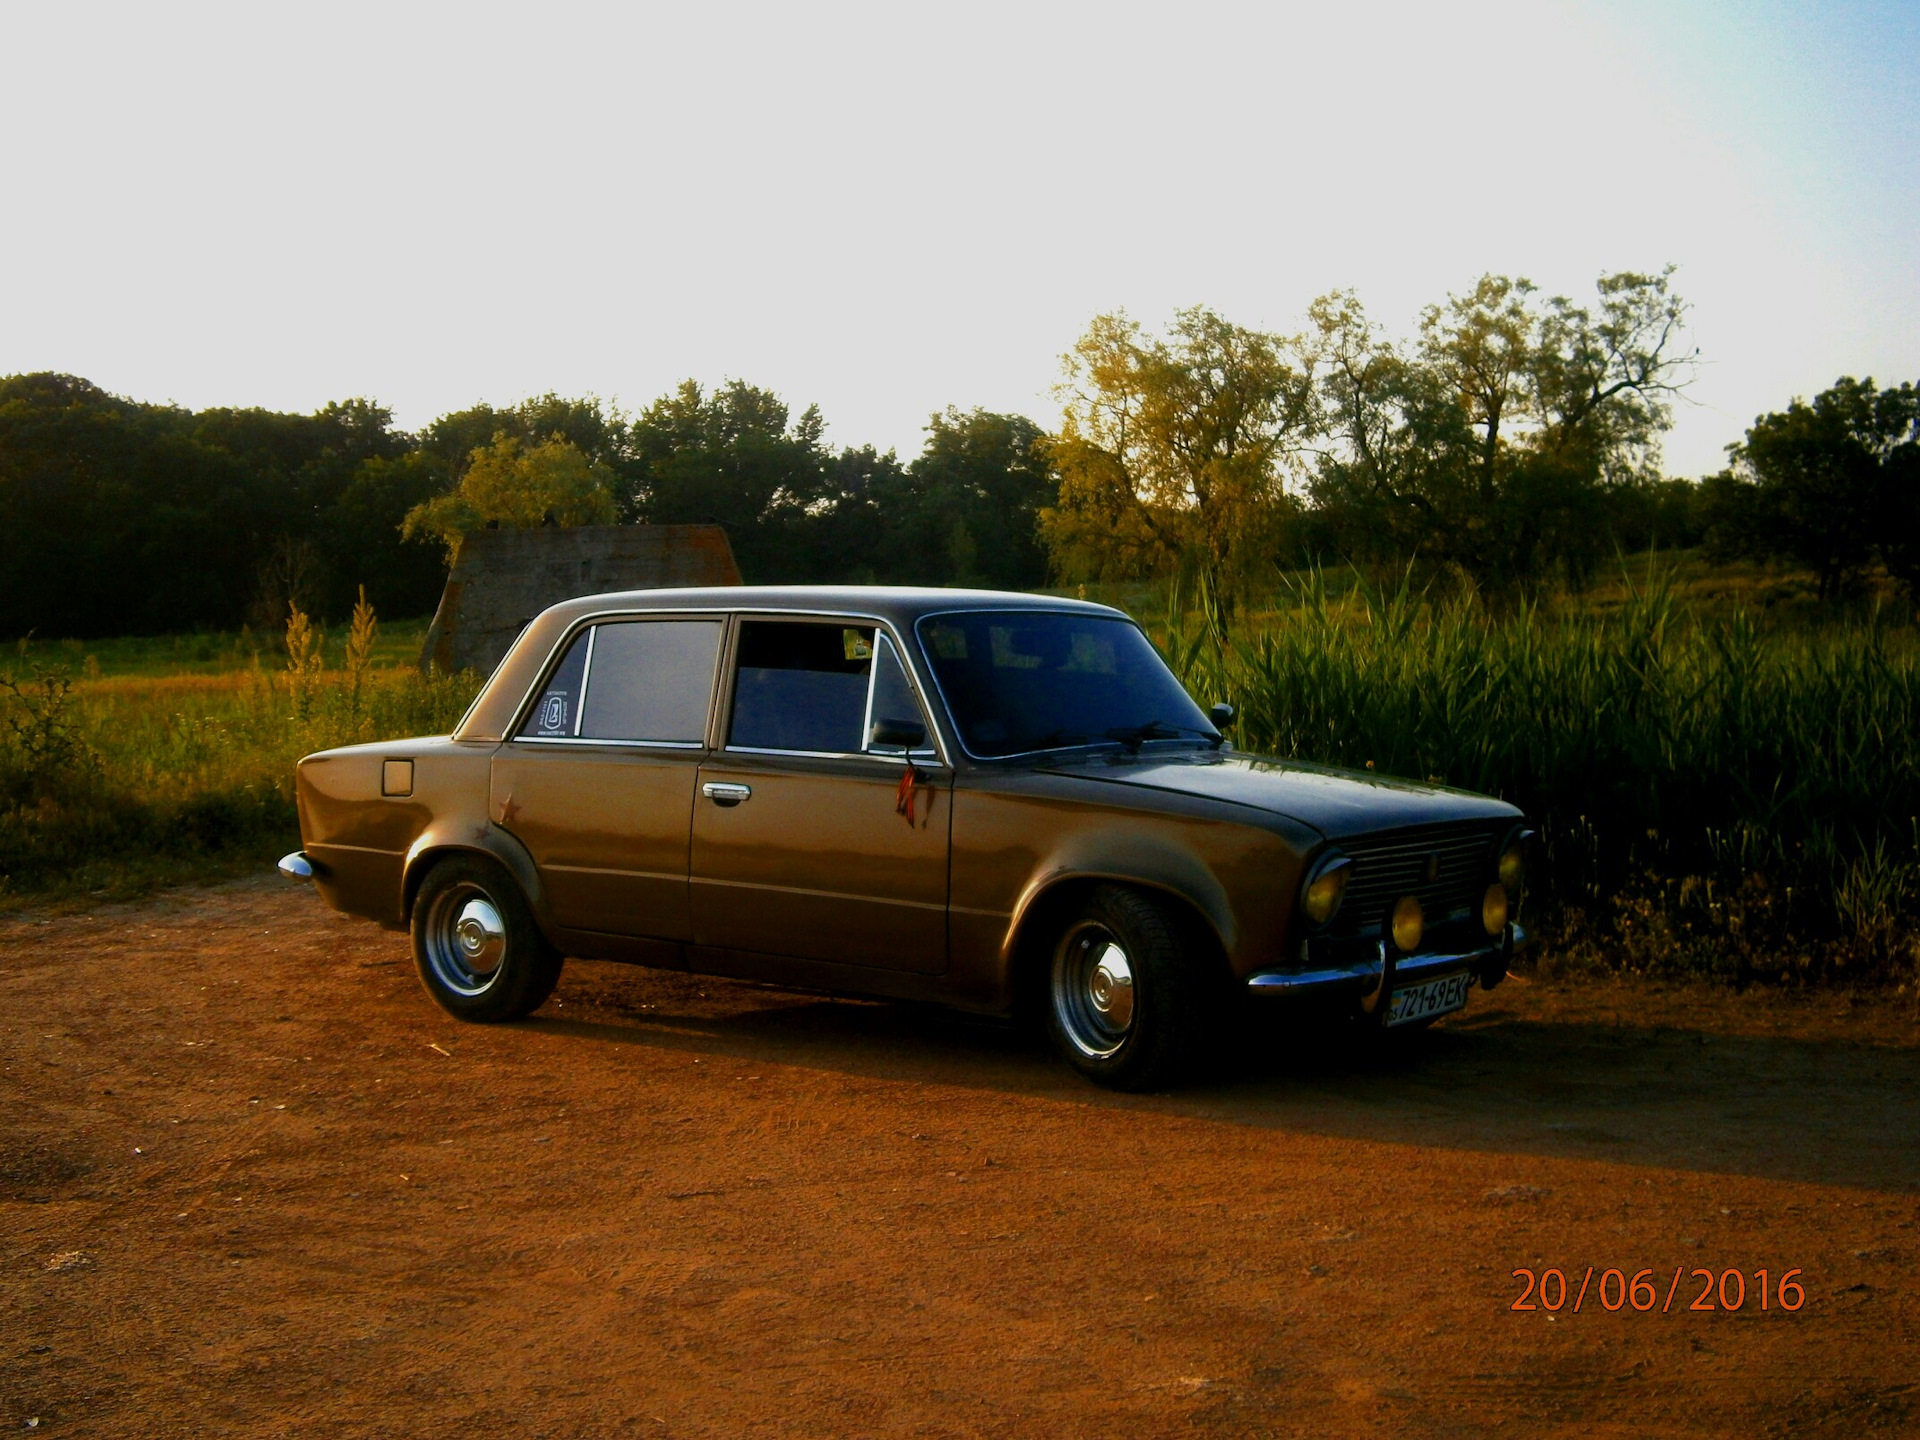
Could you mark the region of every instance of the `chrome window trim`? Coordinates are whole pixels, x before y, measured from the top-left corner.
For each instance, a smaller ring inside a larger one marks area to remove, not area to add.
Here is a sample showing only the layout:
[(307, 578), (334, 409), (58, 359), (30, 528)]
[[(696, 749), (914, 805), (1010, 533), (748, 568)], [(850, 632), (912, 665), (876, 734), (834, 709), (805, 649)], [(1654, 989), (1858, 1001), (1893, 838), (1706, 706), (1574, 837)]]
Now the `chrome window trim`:
[[(774, 749), (761, 747), (727, 746), (717, 753), (724, 754), (876, 761), (885, 764), (905, 766), (909, 757), (868, 751), (856, 752), (830, 752)], [(947, 768), (944, 763), (927, 751), (915, 751), (915, 764), (931, 764), (940, 768)]]
[[(929, 611), (917, 617), (914, 622), (915, 640), (922, 644), (922, 657), (953, 727), (956, 741), (969, 759), (982, 764), (990, 764), (1071, 750), (1092, 749), (1121, 745), (1117, 740), (1091, 741), (1077, 746), (1059, 746), (995, 756), (981, 756), (969, 749), (959, 723), (940, 683), (937, 668), (925, 650), (918, 628), (928, 620), (953, 615), (1002, 614), (1016, 615), (1035, 614), (1076, 614), (1131, 625), (1152, 645), (1143, 628), (1132, 617), (1117, 611), (1110, 614), (1101, 614), (1070, 610), (1064, 611), (1045, 607), (1025, 608), (1006, 608), (981, 606), (941, 611)], [(1155, 743), (1207, 743), (1200, 737), (1160, 737), (1143, 741), (1142, 746)], [(1176, 683), (1192, 702), (1192, 697), (1175, 674)]]
[(579, 737), (590, 687), (594, 653), (599, 625), (595, 624), (587, 630), (586, 645), (579, 701), (575, 708), (575, 714), (572, 733), (575, 738)]
[(518, 744), (529, 743), (533, 744), (584, 747), (608, 747), (689, 750), (707, 750), (705, 741), (665, 741), (610, 739), (598, 739), (590, 737), (541, 736), (517, 736), (507, 743)]

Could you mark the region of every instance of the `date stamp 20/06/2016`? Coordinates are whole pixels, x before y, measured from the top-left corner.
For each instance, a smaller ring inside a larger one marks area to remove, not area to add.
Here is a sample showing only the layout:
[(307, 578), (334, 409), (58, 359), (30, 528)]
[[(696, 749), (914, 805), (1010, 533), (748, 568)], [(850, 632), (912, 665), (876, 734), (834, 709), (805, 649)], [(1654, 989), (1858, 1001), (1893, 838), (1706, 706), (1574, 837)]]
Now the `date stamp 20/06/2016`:
[(1720, 1271), (1676, 1266), (1670, 1279), (1646, 1267), (1629, 1276), (1623, 1269), (1587, 1267), (1576, 1289), (1562, 1270), (1518, 1268), (1511, 1272), (1515, 1280), (1524, 1282), (1522, 1291), (1509, 1310), (1581, 1313), (1582, 1307), (1596, 1301), (1606, 1312), (1670, 1313), (1739, 1311), (1754, 1299), (1762, 1311), (1799, 1312), (1806, 1300), (1799, 1267), (1780, 1272), (1777, 1279), (1768, 1268), (1751, 1271), (1753, 1286), (1749, 1290), (1748, 1273), (1733, 1267)]

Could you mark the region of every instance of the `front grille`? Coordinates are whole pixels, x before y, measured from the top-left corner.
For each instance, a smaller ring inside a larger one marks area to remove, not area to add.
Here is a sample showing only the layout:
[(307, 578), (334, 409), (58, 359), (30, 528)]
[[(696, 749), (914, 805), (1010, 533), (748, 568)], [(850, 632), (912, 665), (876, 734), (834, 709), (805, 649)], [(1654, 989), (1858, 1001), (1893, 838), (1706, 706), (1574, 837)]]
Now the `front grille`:
[[(1493, 877), (1493, 851), (1505, 823), (1470, 822), (1416, 828), (1338, 841), (1336, 846), (1353, 861), (1342, 905), (1327, 933), (1330, 938), (1378, 937), (1397, 900), (1410, 894), (1419, 900), (1429, 930), (1477, 914), (1486, 887)], [(1434, 856), (1438, 856), (1437, 877), (1427, 879)]]

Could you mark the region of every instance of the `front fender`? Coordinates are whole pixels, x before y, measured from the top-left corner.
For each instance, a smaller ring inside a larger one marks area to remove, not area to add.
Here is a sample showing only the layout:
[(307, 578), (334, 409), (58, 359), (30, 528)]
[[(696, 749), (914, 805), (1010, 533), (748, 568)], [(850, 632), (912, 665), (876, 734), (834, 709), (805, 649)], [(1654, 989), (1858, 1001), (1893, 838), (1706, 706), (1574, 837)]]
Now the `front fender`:
[(999, 949), (1001, 963), (1010, 966), (1022, 941), (1027, 920), (1064, 887), (1086, 883), (1115, 882), (1158, 891), (1184, 904), (1206, 923), (1225, 955), (1234, 955), (1240, 938), (1240, 924), (1225, 889), (1212, 871), (1197, 855), (1173, 846), (1144, 845), (1116, 847), (1110, 838), (1094, 853), (1049, 856), (1050, 863), (1030, 877), (1017, 900)]

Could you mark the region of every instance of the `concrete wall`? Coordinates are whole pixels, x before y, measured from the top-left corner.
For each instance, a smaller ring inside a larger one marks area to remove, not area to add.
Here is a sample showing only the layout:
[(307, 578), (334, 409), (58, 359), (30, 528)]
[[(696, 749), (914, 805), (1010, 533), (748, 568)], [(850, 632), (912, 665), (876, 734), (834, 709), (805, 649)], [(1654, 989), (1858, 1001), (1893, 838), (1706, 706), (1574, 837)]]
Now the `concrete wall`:
[(422, 650), (421, 667), (435, 666), (448, 671), (472, 668), (489, 675), (524, 625), (548, 606), (578, 596), (635, 589), (740, 584), (741, 578), (724, 530), (714, 525), (624, 526), (481, 530), (468, 535), (462, 542)]

